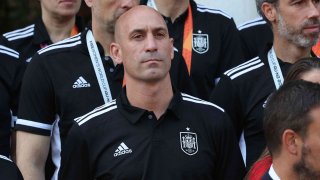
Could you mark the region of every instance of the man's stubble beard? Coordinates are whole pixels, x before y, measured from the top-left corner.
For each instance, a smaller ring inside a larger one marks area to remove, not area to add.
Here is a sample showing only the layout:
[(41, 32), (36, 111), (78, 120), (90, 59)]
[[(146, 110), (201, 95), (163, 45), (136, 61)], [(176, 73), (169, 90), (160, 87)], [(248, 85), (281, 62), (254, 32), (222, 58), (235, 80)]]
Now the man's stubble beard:
[(291, 42), (301, 47), (307, 48), (311, 47), (317, 43), (319, 37), (319, 33), (315, 33), (311, 35), (312, 37), (310, 38), (305, 36), (302, 31), (304, 26), (305, 26), (308, 24), (320, 24), (318, 20), (316, 19), (309, 19), (309, 20), (304, 22), (301, 26), (296, 29), (293, 27), (289, 27), (281, 15), (282, 14), (278, 14), (278, 32), (279, 34), (287, 39)]
[(299, 175), (299, 179), (302, 180), (319, 180), (320, 178), (320, 172), (315, 171), (306, 160), (307, 155), (310, 154), (311, 151), (310, 148), (309, 148), (304, 145), (302, 148), (302, 152), (301, 159), (297, 163), (293, 165), (293, 170)]

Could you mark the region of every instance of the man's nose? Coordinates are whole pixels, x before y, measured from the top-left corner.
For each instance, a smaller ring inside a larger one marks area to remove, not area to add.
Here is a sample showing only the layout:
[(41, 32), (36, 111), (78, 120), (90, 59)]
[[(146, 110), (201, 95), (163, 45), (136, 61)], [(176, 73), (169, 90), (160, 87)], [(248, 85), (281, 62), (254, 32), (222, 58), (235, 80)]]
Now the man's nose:
[(146, 51), (148, 51), (152, 52), (157, 50), (157, 44), (155, 39), (153, 35), (148, 35), (146, 41)]
[(320, 14), (320, 3), (315, 2), (311, 1), (310, 5), (310, 9), (308, 11), (309, 13), (308, 18), (319, 18)]
[(136, 0), (121, 0), (122, 2), (121, 1), (121, 6), (123, 9), (127, 9), (127, 10), (131, 8), (136, 5), (138, 5), (138, 2), (140, 1)]

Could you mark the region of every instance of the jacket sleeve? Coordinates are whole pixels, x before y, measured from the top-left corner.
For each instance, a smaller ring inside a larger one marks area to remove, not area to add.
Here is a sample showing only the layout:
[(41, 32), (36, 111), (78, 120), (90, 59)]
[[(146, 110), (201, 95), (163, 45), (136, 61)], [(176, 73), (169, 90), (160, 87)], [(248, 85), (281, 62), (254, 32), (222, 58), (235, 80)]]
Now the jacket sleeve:
[(37, 54), (33, 56), (32, 60), (28, 66), (24, 75), (22, 82), (19, 104), (18, 118), (15, 129), (28, 132), (35, 134), (50, 136), (53, 122), (55, 121), (57, 112), (56, 110), (54, 89), (52, 84), (52, 80), (44, 63), (44, 57)]
[(19, 53), (7, 47), (0, 44), (0, 117), (1, 121), (0, 126), (0, 154), (4, 155), (9, 156), (10, 148), (10, 139), (11, 129), (12, 125), (14, 125), (17, 114), (19, 94), (20, 87), (25, 65), (19, 61)]

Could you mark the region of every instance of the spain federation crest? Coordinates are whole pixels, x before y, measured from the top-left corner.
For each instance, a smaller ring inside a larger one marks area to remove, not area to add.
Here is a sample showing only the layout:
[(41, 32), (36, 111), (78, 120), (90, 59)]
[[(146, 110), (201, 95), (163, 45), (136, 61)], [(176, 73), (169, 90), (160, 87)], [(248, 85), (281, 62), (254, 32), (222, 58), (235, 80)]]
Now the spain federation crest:
[(198, 151), (198, 145), (197, 138), (197, 134), (192, 132), (180, 132), (180, 142), (182, 151), (188, 155), (193, 155), (197, 153)]
[(198, 31), (198, 34), (193, 34), (192, 49), (196, 52), (200, 54), (203, 54), (207, 52), (209, 48), (209, 38), (208, 34), (201, 34), (201, 31)]

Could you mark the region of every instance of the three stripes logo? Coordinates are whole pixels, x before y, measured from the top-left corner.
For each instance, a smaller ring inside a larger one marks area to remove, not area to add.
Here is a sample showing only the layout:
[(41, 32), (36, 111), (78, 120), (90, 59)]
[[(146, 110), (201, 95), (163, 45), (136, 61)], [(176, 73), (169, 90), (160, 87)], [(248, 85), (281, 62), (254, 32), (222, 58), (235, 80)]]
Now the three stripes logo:
[(115, 151), (114, 156), (115, 157), (125, 154), (127, 154), (132, 153), (132, 149), (130, 149), (122, 142)]
[(72, 87), (74, 88), (78, 88), (89, 87), (91, 86), (90, 83), (88, 83), (81, 75), (76, 81), (76, 83), (75, 81)]

